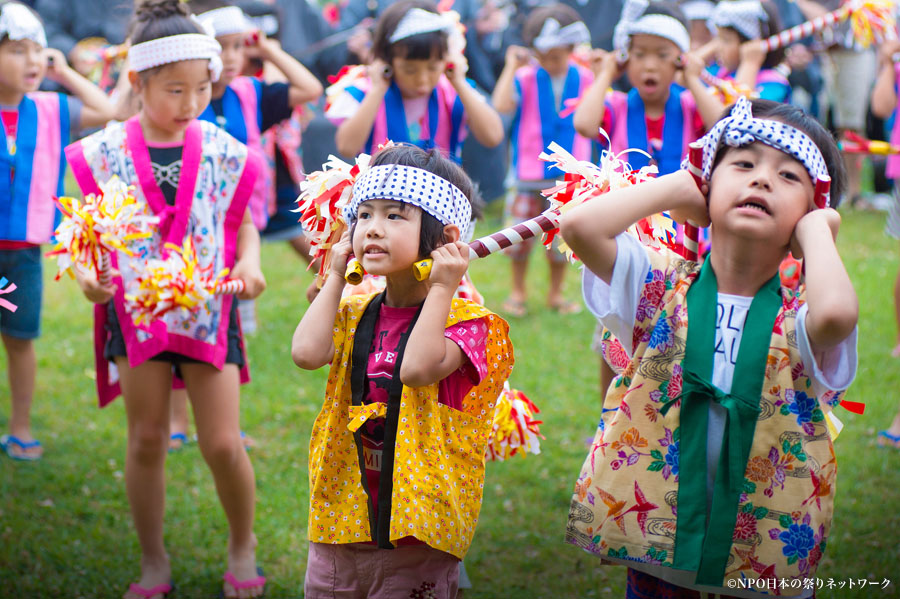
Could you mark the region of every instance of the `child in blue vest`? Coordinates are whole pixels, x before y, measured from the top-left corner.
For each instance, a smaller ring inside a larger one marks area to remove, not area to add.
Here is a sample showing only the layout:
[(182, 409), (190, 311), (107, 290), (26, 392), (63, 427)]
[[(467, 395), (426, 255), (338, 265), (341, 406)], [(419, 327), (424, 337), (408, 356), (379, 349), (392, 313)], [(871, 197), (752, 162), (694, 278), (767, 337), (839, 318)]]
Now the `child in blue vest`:
[[(593, 81), (593, 72), (573, 61), (572, 54), (576, 46), (590, 42), (590, 33), (575, 10), (563, 3), (536, 8), (528, 15), (523, 28), (523, 37), (532, 50), (511, 45), (506, 52), (506, 62), (492, 95), (494, 107), (501, 113), (514, 113), (511, 137), (513, 167), (516, 178), (516, 189), (508, 195), (506, 218), (513, 224), (535, 217), (549, 205), (539, 192), (553, 185), (554, 179), (562, 173), (539, 158), (540, 153), (555, 141), (580, 160), (591, 160), (591, 141), (577, 133), (572, 125), (571, 104), (579, 99)], [(512, 289), (503, 309), (514, 316), (524, 316), (526, 312), (528, 257), (533, 244), (530, 240), (506, 250), (512, 261)], [(566, 301), (562, 295), (566, 264), (565, 255), (555, 250), (547, 253), (550, 265), (550, 287), (547, 300), (549, 307), (561, 313), (580, 311), (580, 305)]]
[[(18, 308), (15, 312), (0, 310), (0, 330), (7, 357), (12, 409), (9, 421), (9, 433), (0, 437), (0, 446), (12, 459), (37, 460), (44, 450), (31, 433), (30, 412), (35, 384), (36, 358), (33, 341), (39, 336), (42, 290), (41, 244), (50, 241), (59, 217), (52, 197), (62, 195), (66, 164), (63, 151), (71, 132), (103, 124), (112, 116), (113, 108), (103, 92), (69, 67), (62, 53), (48, 47), (45, 33), (39, 17), (23, 4), (11, 2), (2, 5), (0, 16), (0, 112), (4, 133), (0, 151), (0, 274), (18, 286), (8, 297)], [(45, 76), (71, 91), (74, 96), (36, 91)]]
[(711, 69), (713, 75), (726, 80), (733, 80), (740, 86), (755, 90), (760, 98), (781, 102), (789, 102), (791, 98), (791, 87), (785, 75), (776, 68), (784, 61), (785, 53), (783, 47), (766, 52), (758, 42), (782, 30), (777, 10), (770, 2), (756, 0), (723, 1), (717, 4), (711, 20), (717, 31), (716, 66)]

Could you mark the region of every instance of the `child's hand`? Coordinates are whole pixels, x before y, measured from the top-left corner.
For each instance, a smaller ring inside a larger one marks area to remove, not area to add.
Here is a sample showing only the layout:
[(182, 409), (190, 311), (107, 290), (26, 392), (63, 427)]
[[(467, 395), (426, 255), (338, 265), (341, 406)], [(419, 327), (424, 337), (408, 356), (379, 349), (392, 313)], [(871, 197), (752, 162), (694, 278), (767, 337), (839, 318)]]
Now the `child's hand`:
[[(100, 304), (104, 304), (110, 301), (115, 294), (116, 289), (116, 285), (112, 283), (106, 286), (101, 285), (98, 280), (96, 274), (92, 271), (83, 271), (80, 267), (76, 266), (73, 270), (77, 282), (86, 298), (93, 303)], [(110, 273), (112, 281), (119, 273), (117, 270), (111, 269)]]
[(331, 262), (329, 268), (330, 272), (343, 279), (346, 271), (348, 262), (353, 253), (349, 230), (345, 230), (337, 243), (332, 246), (331, 251)]
[(392, 80), (392, 71), (389, 65), (381, 59), (375, 59), (368, 65), (368, 74), (372, 85), (372, 89), (382, 92), (386, 92), (389, 87)]
[(673, 192), (672, 197), (677, 202), (669, 208), (669, 214), (677, 222), (683, 224), (688, 221), (699, 227), (707, 227), (710, 223), (708, 201), (708, 184), (705, 180), (699, 189), (691, 174), (687, 170), (680, 170), (664, 177), (673, 182)]
[(786, 49), (785, 57), (787, 63), (792, 69), (797, 71), (805, 69), (811, 63), (814, 58), (813, 54), (809, 50), (804, 44), (794, 44)]
[(47, 48), (43, 51), (47, 61), (46, 77), (52, 81), (62, 84), (65, 78), (67, 70), (70, 68), (64, 54), (60, 50), (53, 48)]
[(766, 52), (759, 40), (749, 40), (742, 43), (740, 47), (740, 59), (741, 63), (746, 63), (761, 67), (765, 61), (766, 57)]
[(528, 65), (531, 60), (531, 52), (525, 47), (514, 45), (510, 45), (507, 49), (505, 57), (505, 66), (514, 69), (514, 70)]
[(244, 283), (244, 291), (237, 295), (238, 299), (245, 300), (253, 299), (259, 296), (266, 288), (266, 280), (258, 264), (251, 263), (251, 261), (242, 260), (238, 260), (235, 265), (230, 274), (230, 278), (235, 279), (241, 279)]
[(689, 80), (699, 79), (703, 70), (705, 69), (705, 61), (697, 52), (689, 52), (681, 55), (680, 60), (679, 68), (683, 69), (685, 79), (691, 79)]
[(276, 40), (270, 39), (260, 30), (254, 30), (245, 36), (244, 43), (248, 48), (254, 48), (258, 50), (260, 58), (264, 60), (270, 60), (272, 52), (280, 48), (280, 43)]
[(592, 49), (590, 56), (590, 61), (591, 69), (594, 73), (595, 77), (606, 76), (611, 80), (617, 79), (623, 72), (626, 63), (618, 63), (619, 55), (615, 52), (610, 52), (600, 49)]
[(469, 246), (465, 242), (458, 241), (441, 246), (431, 253), (433, 264), (429, 279), (430, 287), (441, 286), (455, 291), (467, 269), (469, 258)]
[(450, 81), (454, 86), (465, 85), (469, 85), (466, 81), (466, 76), (468, 69), (468, 62), (464, 55), (460, 53), (449, 55), (445, 67), (445, 74)]
[(888, 65), (892, 65), (894, 61), (894, 56), (900, 52), (900, 40), (886, 40), (878, 49), (879, 63), (883, 66)]
[(791, 252), (795, 258), (799, 259), (803, 258), (803, 247), (808, 245), (810, 239), (818, 233), (820, 234), (826, 232), (830, 233), (832, 240), (836, 240), (840, 226), (841, 218), (838, 212), (832, 208), (812, 209), (797, 222), (791, 240)]

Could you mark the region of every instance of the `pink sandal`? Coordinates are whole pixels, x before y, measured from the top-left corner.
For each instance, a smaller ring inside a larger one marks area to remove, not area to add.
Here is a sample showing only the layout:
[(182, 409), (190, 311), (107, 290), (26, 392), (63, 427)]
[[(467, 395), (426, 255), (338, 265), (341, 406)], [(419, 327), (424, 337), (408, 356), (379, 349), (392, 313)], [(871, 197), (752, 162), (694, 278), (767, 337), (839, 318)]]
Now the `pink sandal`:
[(174, 590), (174, 585), (171, 583), (164, 583), (148, 589), (143, 587), (136, 583), (132, 583), (129, 587), (129, 591), (147, 599), (159, 594), (163, 595), (164, 599)]
[[(226, 571), (222, 578), (230, 584), (235, 591), (258, 586), (263, 586), (263, 592), (254, 599), (265, 597), (265, 587), (266, 579), (263, 571), (261, 567), (257, 567), (257, 572), (258, 576), (254, 578), (241, 581), (236, 578), (230, 571)], [(226, 596), (223, 589), (222, 597)]]

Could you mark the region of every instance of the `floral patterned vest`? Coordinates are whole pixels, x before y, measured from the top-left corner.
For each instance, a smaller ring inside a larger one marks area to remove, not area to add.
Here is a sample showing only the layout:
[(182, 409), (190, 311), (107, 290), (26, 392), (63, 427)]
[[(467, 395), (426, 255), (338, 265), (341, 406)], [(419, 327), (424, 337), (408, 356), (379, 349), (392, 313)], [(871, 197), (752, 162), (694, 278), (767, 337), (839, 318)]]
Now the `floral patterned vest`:
[[(648, 250), (651, 266), (639, 300), (633, 333), (633, 352), (631, 360), (606, 330), (603, 350), (619, 374), (605, 397), (601, 422), (576, 484), (567, 527), (567, 541), (599, 556), (641, 562), (644, 572), (674, 567), (679, 544), (676, 539), (680, 466), (682, 366), (687, 338), (687, 291), (697, 278), (699, 266), (671, 252)], [(831, 437), (826, 429), (825, 413), (840, 402), (840, 393), (831, 392), (815, 398), (807, 367), (801, 361), (795, 328), (798, 309), (804, 300), (782, 292), (783, 303), (774, 322), (759, 403), (760, 408), (744, 473), (743, 489), (735, 509), (737, 513), (721, 586), (725, 587), (729, 579), (813, 579), (824, 550), (832, 519), (836, 463)], [(775, 586), (774, 594), (793, 595), (803, 591)]]
[[(462, 559), (471, 544), (482, 500), (486, 446), (491, 428), (495, 402), (512, 369), (514, 358), (506, 322), (483, 307), (465, 300), (454, 299), (447, 322), (448, 327), (458, 322), (485, 318), (489, 329), (486, 346), (488, 373), (465, 397), (462, 411), (437, 403), (438, 384), (417, 388), (402, 387), (394, 450), (389, 538), (392, 543), (403, 537), (412, 536), (434, 548)], [(310, 505), (308, 539), (313, 542), (336, 544), (370, 541), (376, 537), (369, 509), (370, 502), (362, 483), (361, 451), (354, 434), (369, 417), (385, 417), (388, 413), (384, 402), (352, 406), (350, 378), (354, 343), (360, 319), (374, 295), (343, 298), (336, 318), (333, 336), (335, 351), (328, 377), (325, 402), (313, 426), (309, 459)], [(387, 465), (383, 465), (383, 477), (387, 475)]]

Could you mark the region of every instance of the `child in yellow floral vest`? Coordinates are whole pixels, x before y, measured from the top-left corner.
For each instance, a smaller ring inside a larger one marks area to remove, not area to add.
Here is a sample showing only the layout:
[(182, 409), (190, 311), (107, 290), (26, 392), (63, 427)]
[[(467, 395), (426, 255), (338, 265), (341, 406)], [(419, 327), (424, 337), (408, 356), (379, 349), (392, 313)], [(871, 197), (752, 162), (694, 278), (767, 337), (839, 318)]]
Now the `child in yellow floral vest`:
[[(380, 597), (428, 596), (454, 599), (458, 586), (459, 564), (471, 542), (482, 500), (486, 443), (491, 429), (494, 403), (512, 369), (513, 355), (506, 322), (480, 305), (452, 297), (468, 265), (469, 247), (458, 239), (470, 222), (472, 184), (463, 171), (436, 151), (403, 145), (386, 148), (375, 156), (368, 170), (357, 179), (343, 215), (352, 228), (333, 249), (329, 273), (321, 290), (298, 325), (292, 341), (292, 357), (299, 367), (312, 370), (330, 363), (325, 402), (313, 426), (309, 463), (310, 492), (309, 553), (305, 584), (306, 598), (336, 597), (337, 588), (353, 596)], [(355, 255), (367, 272), (387, 278), (385, 292), (341, 298), (349, 255)], [(426, 256), (434, 259), (430, 280), (417, 281), (412, 265)]]
[[(832, 439), (841, 425), (830, 411), (840, 401), (856, 372), (857, 298), (834, 244), (841, 217), (829, 204), (829, 195), (839, 199), (845, 181), (834, 140), (819, 124), (794, 106), (741, 98), (699, 143), (703, 146), (703, 169), (683, 170), (582, 205), (563, 216), (561, 234), (584, 263), (584, 297), (590, 309), (621, 343), (626, 365), (605, 398), (601, 422), (578, 479), (569, 517), (567, 540), (610, 563), (628, 566), (627, 598), (699, 597), (700, 591), (747, 598), (773, 594), (810, 598), (831, 525), (836, 469)], [(647, 249), (623, 231), (638, 219), (666, 210), (680, 220), (712, 225), (711, 253), (702, 266), (670, 252)], [(778, 267), (789, 250), (804, 257), (806, 290), (798, 297), (781, 288)]]

